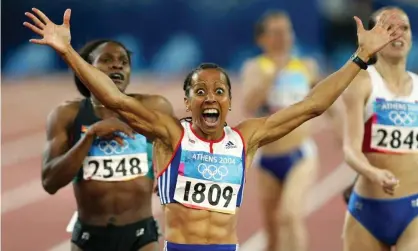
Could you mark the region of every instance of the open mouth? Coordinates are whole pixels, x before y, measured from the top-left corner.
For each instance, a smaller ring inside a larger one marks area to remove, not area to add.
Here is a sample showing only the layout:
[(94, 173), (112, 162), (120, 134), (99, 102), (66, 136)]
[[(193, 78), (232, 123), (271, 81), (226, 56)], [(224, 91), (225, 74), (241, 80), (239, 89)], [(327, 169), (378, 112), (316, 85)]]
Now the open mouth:
[(123, 81), (125, 78), (123, 74), (121, 73), (112, 73), (108, 75), (114, 82), (117, 81)]
[(397, 40), (395, 42), (394, 40), (391, 44), (392, 47), (395, 48), (403, 48), (405, 44), (403, 41)]
[(212, 108), (208, 108), (210, 109), (204, 109), (202, 113), (202, 115), (203, 119), (208, 126), (213, 127), (211, 126), (215, 126), (219, 123), (219, 119), (220, 115), (219, 110)]

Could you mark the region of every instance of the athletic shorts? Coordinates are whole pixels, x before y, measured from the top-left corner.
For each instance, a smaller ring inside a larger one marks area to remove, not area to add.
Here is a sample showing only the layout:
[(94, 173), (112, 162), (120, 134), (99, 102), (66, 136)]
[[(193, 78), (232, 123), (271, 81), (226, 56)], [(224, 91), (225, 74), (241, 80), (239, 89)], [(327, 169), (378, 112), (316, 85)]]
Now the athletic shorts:
[(152, 217), (130, 224), (122, 226), (117, 226), (110, 224), (106, 226), (93, 226), (85, 224), (78, 220), (75, 224), (72, 234), (72, 242), (84, 251), (137, 251), (142, 247), (153, 242), (158, 242), (159, 234), (158, 225), (154, 218)]

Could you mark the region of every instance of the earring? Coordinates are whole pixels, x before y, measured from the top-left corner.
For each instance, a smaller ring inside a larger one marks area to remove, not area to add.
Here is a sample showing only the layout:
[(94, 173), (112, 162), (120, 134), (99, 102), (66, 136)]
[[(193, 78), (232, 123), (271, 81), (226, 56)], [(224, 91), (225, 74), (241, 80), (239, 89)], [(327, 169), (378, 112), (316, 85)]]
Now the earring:
[(229, 107), (229, 111), (232, 111), (232, 109), (233, 108)]
[(186, 112), (189, 112), (190, 111), (189, 108), (186, 108)]

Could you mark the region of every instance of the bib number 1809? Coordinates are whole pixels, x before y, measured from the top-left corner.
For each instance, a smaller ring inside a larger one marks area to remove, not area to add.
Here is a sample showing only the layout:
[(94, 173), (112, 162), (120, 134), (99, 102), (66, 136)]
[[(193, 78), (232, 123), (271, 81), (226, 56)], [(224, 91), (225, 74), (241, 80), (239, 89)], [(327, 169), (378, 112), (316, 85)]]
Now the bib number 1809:
[[(226, 201), (223, 207), (227, 208), (231, 201), (233, 194), (233, 189), (230, 185), (223, 188), (217, 184), (212, 184), (208, 185), (199, 182), (194, 184), (192, 189), (192, 182), (186, 180), (185, 192), (183, 197), (184, 201), (189, 201), (190, 197), (192, 201), (199, 204), (207, 200), (210, 205), (215, 206), (219, 204), (221, 197)], [(190, 195), (190, 190), (193, 189), (191, 196)]]

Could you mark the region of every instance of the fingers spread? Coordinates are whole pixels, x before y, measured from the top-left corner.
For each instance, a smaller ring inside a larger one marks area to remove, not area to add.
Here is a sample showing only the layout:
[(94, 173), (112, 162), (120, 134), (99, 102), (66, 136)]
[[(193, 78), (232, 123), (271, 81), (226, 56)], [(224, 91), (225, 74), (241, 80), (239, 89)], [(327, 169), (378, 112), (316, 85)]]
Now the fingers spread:
[(356, 16), (354, 16), (354, 19), (356, 23), (357, 29), (358, 34), (359, 32), (364, 31), (364, 27), (362, 21)]
[(67, 27), (71, 26), (70, 25), (71, 9), (67, 9), (64, 14), (63, 21), (63, 25)]
[(43, 28), (45, 27), (45, 24), (39, 20), (36, 16), (29, 12), (25, 12), (25, 16), (26, 16), (32, 20), (38, 27), (42, 29)]
[(27, 22), (24, 22), (23, 25), (28, 28), (30, 29), (37, 34), (43, 36), (43, 31), (34, 25)]
[(44, 45), (47, 43), (42, 39), (30, 39), (29, 42), (36, 44)]
[(32, 8), (32, 11), (39, 16), (40, 19), (46, 24), (50, 22), (49, 18), (41, 11), (40, 10), (36, 8)]

